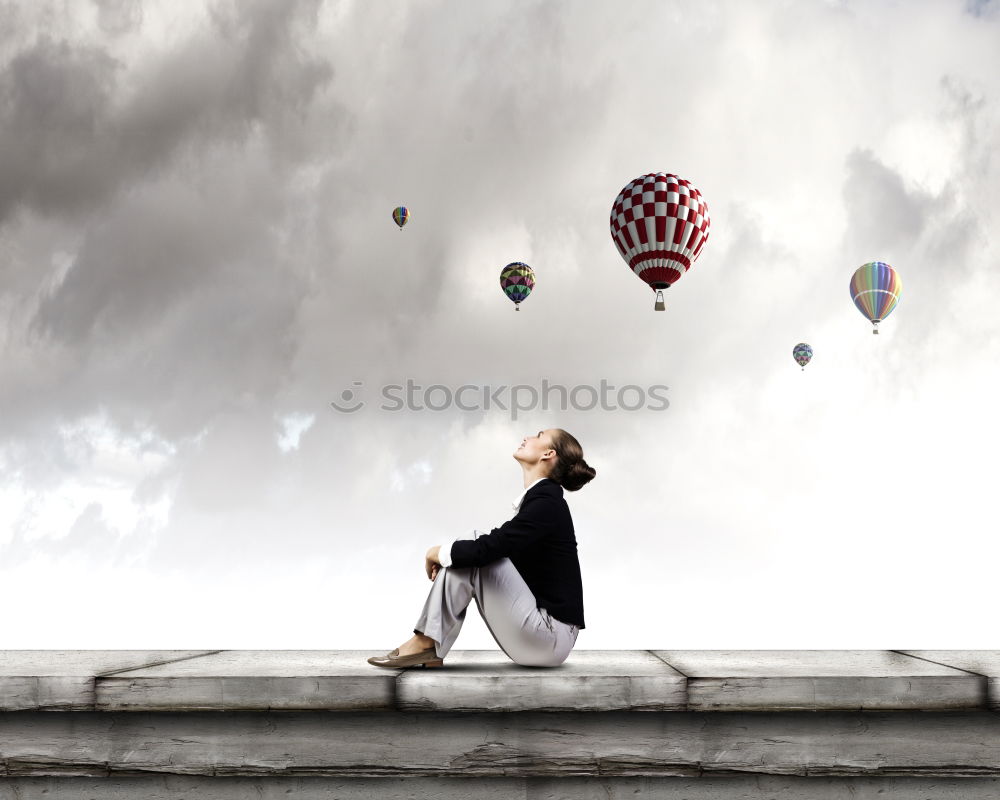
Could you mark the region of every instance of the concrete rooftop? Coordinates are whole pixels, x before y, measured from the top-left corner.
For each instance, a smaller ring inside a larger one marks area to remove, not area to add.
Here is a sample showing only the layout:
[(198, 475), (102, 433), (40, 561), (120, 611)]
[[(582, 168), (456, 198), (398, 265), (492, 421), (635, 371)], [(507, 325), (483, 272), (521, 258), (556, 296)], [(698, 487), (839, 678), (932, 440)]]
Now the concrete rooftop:
[(555, 670), (515, 666), (500, 651), (452, 651), (443, 668), (390, 670), (369, 666), (365, 660), (373, 651), (268, 650), (86, 651), (21, 650), (0, 652), (0, 711), (53, 710), (133, 711), (276, 710), (504, 712), (515, 711), (739, 711), (860, 710), (883, 711), (1000, 709), (1000, 651), (908, 650), (773, 650), (751, 651), (699, 650), (574, 651), (566, 663)]

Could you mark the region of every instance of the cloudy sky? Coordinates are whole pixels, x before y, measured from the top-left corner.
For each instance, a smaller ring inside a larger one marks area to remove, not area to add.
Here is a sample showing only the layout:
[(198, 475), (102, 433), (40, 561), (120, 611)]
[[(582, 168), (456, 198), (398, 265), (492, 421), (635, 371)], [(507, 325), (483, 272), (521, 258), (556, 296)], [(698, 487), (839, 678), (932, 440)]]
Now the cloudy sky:
[[(392, 649), (409, 636), (430, 585), (422, 569), (427, 547), (505, 522), (523, 483), (512, 453), (526, 433), (561, 426), (579, 438), (598, 478), (567, 498), (574, 515), (586, 597), (580, 648), (886, 648), (1000, 646), (995, 634), (996, 496), (1000, 338), (1000, 4), (996, 2), (409, 2), (191, 2), (123, 0), (24, 2), (0, 2), (0, 606), (6, 610), (0, 648), (251, 648)], [(613, 199), (631, 178), (658, 170), (687, 177), (706, 197), (712, 234), (694, 268), (668, 291), (665, 313), (617, 254), (607, 227)], [(652, 386), (669, 402), (636, 409), (584, 407), (510, 410), (510, 386), (600, 387), (603, 379), (634, 406)], [(903, 298), (876, 338), (847, 295), (852, 271), (872, 259), (891, 263), (903, 277)], [(463, 383), (500, 392), (501, 405), (470, 410), (387, 409), (382, 387), (410, 382), (434, 406)], [(539, 283), (518, 313), (500, 291), (499, 270), (512, 260), (532, 264)], [(456, 648), (496, 647), (473, 609)], [(804, 373), (790, 353), (803, 340), (816, 352)], [(401, 203), (413, 216), (401, 233), (389, 215)]]

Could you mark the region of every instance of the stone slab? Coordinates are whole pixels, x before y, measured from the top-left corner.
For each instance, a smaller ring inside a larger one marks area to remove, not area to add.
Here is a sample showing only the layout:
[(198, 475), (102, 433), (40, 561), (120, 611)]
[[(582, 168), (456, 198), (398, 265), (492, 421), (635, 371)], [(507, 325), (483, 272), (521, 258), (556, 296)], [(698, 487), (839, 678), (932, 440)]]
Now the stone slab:
[(371, 651), (326, 651), (230, 650), (196, 659), (123, 672), (98, 679), (96, 687), (97, 709), (102, 711), (269, 710), (307, 710), (370, 711), (395, 709), (395, 680), (400, 671), (374, 667), (366, 663)]
[(689, 710), (720, 711), (820, 710), (937, 710), (986, 708), (987, 679), (962, 670), (916, 658), (894, 651), (872, 650), (685, 650), (657, 650), (653, 653), (687, 677), (688, 705)]
[(987, 705), (994, 710), (1000, 710), (1000, 650), (902, 650), (898, 652), (954, 668), (968, 671), (987, 679)]
[(123, 777), (160, 774), (213, 776), (329, 777), (673, 777), (776, 775), (843, 777), (1000, 777), (1000, 714), (985, 710), (948, 712), (784, 712), (536, 713), (490, 714), (428, 713), (204, 712), (142, 714), (110, 712), (0, 714), (0, 777)]
[(400, 710), (477, 712), (542, 711), (607, 711), (624, 710), (647, 711), (682, 710), (686, 707), (685, 677), (647, 651), (622, 651), (574, 650), (561, 666), (553, 668), (530, 668), (514, 664), (501, 651), (451, 651), (442, 668), (407, 669), (397, 678), (397, 703)]
[(72, 710), (93, 709), (95, 705), (95, 677), (117, 671), (192, 658), (218, 651), (198, 650), (0, 650), (0, 711), (51, 710)]
[(833, 778), (786, 776), (763, 776), (679, 778), (509, 778), (461, 779), (432, 777), (382, 778), (257, 778), (156, 775), (147, 777), (94, 779), (86, 778), (0, 778), (0, 800), (256, 800), (411, 800), (428, 797), (437, 800), (957, 800), (996, 800), (1000, 795), (1000, 778)]

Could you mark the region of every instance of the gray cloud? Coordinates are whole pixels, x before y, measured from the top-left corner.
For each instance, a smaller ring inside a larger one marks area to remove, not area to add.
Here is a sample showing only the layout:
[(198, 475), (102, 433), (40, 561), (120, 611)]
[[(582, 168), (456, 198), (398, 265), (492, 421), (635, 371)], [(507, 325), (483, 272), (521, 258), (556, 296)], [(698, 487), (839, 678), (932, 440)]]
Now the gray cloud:
[[(883, 165), (869, 151), (855, 151), (847, 158), (847, 178), (844, 185), (845, 205), (849, 211), (847, 237), (856, 249), (868, 248), (871, 253), (908, 253), (914, 241), (921, 236), (931, 211), (930, 196), (918, 191), (907, 192), (900, 175)], [(869, 259), (892, 261), (891, 256)]]
[(997, 14), (998, 6), (995, 0), (966, 0), (965, 7), (966, 11), (976, 17), (993, 17)]
[[(43, 39), (14, 57), (3, 76), (4, 113), (13, 132), (0, 165), (8, 210), (18, 204), (43, 216), (85, 210), (87, 224), (67, 233), (61, 246), (72, 253), (69, 271), (50, 288), (32, 291), (12, 274), (7, 284), (28, 291), (22, 300), (38, 304), (23, 342), (51, 364), (47, 375), (37, 377), (31, 404), (0, 391), (8, 431), (22, 429), (28, 418), (72, 417), (104, 407), (119, 425), (147, 424), (172, 437), (191, 434), (241, 395), (273, 392), (292, 353), (291, 325), (307, 288), (309, 270), (298, 271), (294, 261), (302, 257), (294, 187), (296, 165), (307, 159), (324, 158), (345, 129), (319, 129), (340, 113), (337, 107), (317, 121), (309, 117), (312, 97), (331, 76), (329, 66), (302, 54), (295, 36), (315, 21), (316, 6), (298, 5), (295, 10), (260, 2), (249, 9), (216, 7), (211, 34), (203, 30), (159, 64), (122, 65), (93, 47)], [(38, 274), (38, 266), (27, 256), (4, 267)], [(145, 82), (126, 90), (122, 74)], [(35, 257), (51, 258), (36, 241)], [(25, 361), (23, 377), (36, 368)]]
[(133, 31), (141, 26), (143, 18), (142, 0), (93, 0), (98, 12), (98, 24), (103, 33), (114, 36)]
[(105, 198), (108, 185), (102, 158), (93, 158), (107, 134), (106, 117), (111, 105), (118, 64), (100, 49), (53, 41), (43, 37), (11, 59), (0, 74), (0, 119), (5, 133), (0, 162), (0, 223), (19, 203), (46, 213), (73, 209)]
[(135, 64), (121, 63), (98, 46), (42, 36), (15, 53), (0, 75), (0, 119), (7, 134), (0, 155), (0, 223), (20, 204), (44, 214), (73, 213), (98, 206), (123, 188), (141, 181), (150, 170), (165, 169), (174, 158), (187, 159), (209, 146), (239, 145), (259, 131), (269, 146), (269, 155), (282, 160), (301, 158), (307, 145), (319, 146), (319, 137), (303, 139), (302, 126), (313, 96), (333, 75), (327, 63), (303, 55), (295, 46), (297, 32), (314, 24), (317, 3), (304, 3), (293, 6), (258, 2), (237, 7), (215, 6), (210, 29), (200, 31), (164, 59)]

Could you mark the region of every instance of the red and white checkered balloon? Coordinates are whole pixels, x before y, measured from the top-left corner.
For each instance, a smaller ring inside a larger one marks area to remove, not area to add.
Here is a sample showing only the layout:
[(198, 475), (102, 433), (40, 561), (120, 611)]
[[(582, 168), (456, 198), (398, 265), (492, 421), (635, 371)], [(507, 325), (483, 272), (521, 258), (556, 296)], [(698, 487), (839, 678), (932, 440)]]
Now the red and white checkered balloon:
[(633, 272), (654, 289), (663, 289), (675, 282), (689, 269), (700, 253), (708, 237), (710, 222), (707, 207), (700, 192), (686, 180), (674, 175), (660, 172), (640, 176), (625, 186), (616, 199), (611, 212), (610, 227), (612, 238), (621, 255)]

